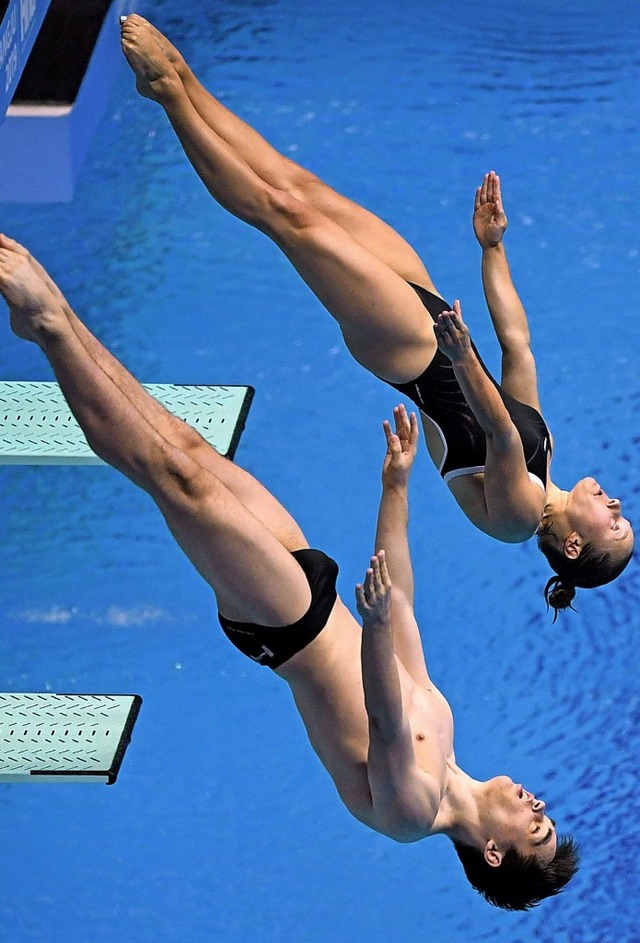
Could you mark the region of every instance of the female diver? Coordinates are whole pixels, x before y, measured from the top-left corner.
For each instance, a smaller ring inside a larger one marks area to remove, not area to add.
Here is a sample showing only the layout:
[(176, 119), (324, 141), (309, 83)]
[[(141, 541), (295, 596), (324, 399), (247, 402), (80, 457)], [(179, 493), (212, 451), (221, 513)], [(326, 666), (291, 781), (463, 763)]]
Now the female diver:
[(536, 373), (525, 312), (512, 281), (502, 239), (507, 223), (502, 204), (499, 178), (493, 171), (486, 174), (475, 196), (473, 227), (482, 250), (482, 278), (485, 297), (502, 352), (502, 374), (500, 386), (489, 375), (471, 341), (457, 300), (452, 310), (439, 294), (418, 255), (396, 231), (365, 209), (342, 196), (276, 150), (203, 87), (174, 46), (145, 19), (135, 14), (122, 18), (122, 49), (136, 76), (139, 93), (161, 104), (190, 162), (215, 200), (227, 211), (270, 236), (339, 325), (349, 351), (360, 364), (410, 398), (420, 409), (428, 452), (463, 512), (476, 527), (497, 540), (516, 543), (537, 535), (538, 544), (556, 574), (545, 586), (545, 598), (555, 611), (570, 607), (576, 587), (593, 588), (617, 578), (631, 558), (634, 538), (630, 522), (622, 517), (620, 500), (609, 497), (592, 477), (583, 478), (570, 490), (559, 489), (548, 475), (553, 443), (540, 412)]

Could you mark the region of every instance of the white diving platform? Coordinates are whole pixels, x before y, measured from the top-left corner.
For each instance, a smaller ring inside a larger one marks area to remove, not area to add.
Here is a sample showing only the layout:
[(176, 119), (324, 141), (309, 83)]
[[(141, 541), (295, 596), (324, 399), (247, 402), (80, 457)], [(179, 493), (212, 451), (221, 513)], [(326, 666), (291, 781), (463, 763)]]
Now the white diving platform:
[(140, 695), (104, 695), (31, 693), (1, 693), (0, 698), (0, 784), (34, 782), (94, 782), (112, 785), (116, 781), (142, 702)]
[[(57, 382), (0, 382), (0, 464), (104, 464), (89, 447), (80, 427), (73, 416)], [(144, 388), (172, 413), (192, 426), (223, 456), (233, 458), (243, 430), (254, 393), (251, 386), (232, 386), (143, 384)]]

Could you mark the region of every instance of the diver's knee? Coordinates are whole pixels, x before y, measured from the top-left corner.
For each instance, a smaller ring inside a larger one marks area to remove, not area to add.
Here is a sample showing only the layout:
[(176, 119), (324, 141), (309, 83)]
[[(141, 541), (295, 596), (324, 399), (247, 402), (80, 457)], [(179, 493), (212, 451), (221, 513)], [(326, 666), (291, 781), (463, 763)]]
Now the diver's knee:
[(297, 200), (305, 204), (314, 205), (320, 192), (327, 190), (327, 186), (313, 173), (291, 162), (291, 169), (286, 184), (282, 189), (286, 191)]
[(188, 449), (167, 445), (159, 454), (149, 457), (138, 469), (138, 473), (146, 483), (146, 488), (153, 497), (173, 504), (178, 503), (197, 501), (215, 492), (219, 484), (217, 478), (196, 461)]
[(286, 190), (271, 188), (267, 195), (268, 206), (263, 216), (265, 226), (272, 237), (284, 239), (293, 234), (299, 234), (306, 229), (310, 228), (316, 220), (318, 214), (302, 201)]

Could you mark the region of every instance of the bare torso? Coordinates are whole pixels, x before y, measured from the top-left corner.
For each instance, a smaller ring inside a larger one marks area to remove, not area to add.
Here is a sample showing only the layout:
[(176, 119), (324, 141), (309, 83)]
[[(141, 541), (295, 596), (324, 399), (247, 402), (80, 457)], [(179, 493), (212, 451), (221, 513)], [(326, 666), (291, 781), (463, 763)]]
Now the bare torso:
[[(369, 741), (369, 727), (365, 706), (361, 662), (362, 628), (339, 598), (325, 629), (313, 642), (278, 669), (277, 673), (288, 682), (314, 750), (329, 773), (344, 804), (355, 817), (373, 829), (385, 832), (384, 825), (378, 818), (373, 807), (367, 772)], [(426, 687), (417, 684), (409, 675), (402, 664), (398, 662), (404, 708), (412, 731), (415, 755), (418, 766), (437, 780), (444, 794), (448, 765), (453, 763), (453, 719), (448, 703), (436, 687), (430, 684)]]

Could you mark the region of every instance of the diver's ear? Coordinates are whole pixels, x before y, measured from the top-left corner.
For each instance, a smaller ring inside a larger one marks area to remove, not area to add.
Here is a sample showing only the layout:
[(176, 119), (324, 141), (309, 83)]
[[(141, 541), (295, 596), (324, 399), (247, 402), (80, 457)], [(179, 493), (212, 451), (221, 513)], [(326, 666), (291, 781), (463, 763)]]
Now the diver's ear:
[(503, 858), (503, 854), (499, 850), (494, 840), (488, 840), (484, 849), (484, 858), (488, 865), (493, 867), (497, 867), (501, 865)]
[(578, 558), (584, 546), (584, 540), (577, 532), (573, 531), (564, 539), (563, 548), (564, 555), (573, 560)]

